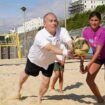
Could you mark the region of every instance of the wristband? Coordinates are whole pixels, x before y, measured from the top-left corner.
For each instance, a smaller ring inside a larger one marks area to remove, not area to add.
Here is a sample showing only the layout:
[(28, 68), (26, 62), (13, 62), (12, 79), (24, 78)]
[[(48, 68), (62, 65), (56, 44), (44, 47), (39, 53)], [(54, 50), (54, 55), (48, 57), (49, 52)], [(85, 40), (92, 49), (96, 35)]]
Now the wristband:
[(63, 50), (62, 54), (65, 56), (68, 56), (68, 50)]

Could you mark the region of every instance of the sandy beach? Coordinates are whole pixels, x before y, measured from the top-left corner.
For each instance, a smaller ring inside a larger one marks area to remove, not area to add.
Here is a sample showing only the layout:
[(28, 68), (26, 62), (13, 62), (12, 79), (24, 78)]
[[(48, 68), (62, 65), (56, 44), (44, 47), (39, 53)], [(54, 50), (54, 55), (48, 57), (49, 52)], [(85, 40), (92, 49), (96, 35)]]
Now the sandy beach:
[[(26, 83), (24, 85), (21, 92), (22, 96), (21, 100), (13, 100), (8, 98), (15, 94), (18, 81), (20, 73), (24, 70), (26, 59), (19, 59), (21, 60), (15, 59), (11, 59), (13, 60), (0, 60), (0, 105), (38, 105), (36, 99), (37, 101), (38, 88), (39, 90), (40, 82), (40, 76), (36, 77), (32, 77), (30, 76)], [(66, 61), (65, 65), (64, 80), (64, 92), (65, 93), (61, 94), (56, 90), (57, 91), (50, 91), (50, 88), (43, 98), (43, 100), (41, 104), (39, 105), (100, 105), (96, 102), (96, 98), (95, 97), (92, 93), (87, 85), (85, 80), (86, 78), (86, 74), (84, 74), (84, 75), (79, 72), (79, 61), (77, 60), (68, 60), (70, 61)], [(105, 83), (104, 78), (105, 72), (104, 67), (102, 67), (96, 78), (96, 82), (100, 90), (100, 91), (104, 98), (105, 100)], [(58, 89), (58, 82), (56, 85), (56, 89)], [(103, 104), (101, 104), (101, 105), (105, 105), (105, 103)], [(88, 61), (85, 62), (85, 63), (86, 64)]]

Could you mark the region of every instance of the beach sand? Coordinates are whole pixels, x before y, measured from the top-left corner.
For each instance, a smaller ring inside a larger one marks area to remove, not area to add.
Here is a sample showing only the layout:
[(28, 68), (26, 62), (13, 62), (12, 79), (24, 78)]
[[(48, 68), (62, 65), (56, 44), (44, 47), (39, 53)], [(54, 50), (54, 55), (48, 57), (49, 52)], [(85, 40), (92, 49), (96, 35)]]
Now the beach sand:
[[(55, 89), (56, 87), (56, 91), (50, 91), (50, 87), (49, 89), (43, 98), (43, 100), (41, 104), (39, 105), (105, 105), (105, 103), (103, 104), (98, 104), (95, 97), (92, 93), (87, 85), (85, 80), (86, 78), (86, 74), (84, 74), (84, 75), (79, 72), (79, 61), (77, 60), (70, 60), (65, 63), (64, 82), (64, 92), (65, 93), (61, 94), (57, 91), (58, 89), (58, 81), (57, 83)], [(32, 77), (30, 76), (23, 86), (22, 90), (21, 92), (22, 96), (21, 100), (14, 100), (9, 98), (11, 97), (15, 94), (18, 81), (20, 73), (24, 70), (25, 65), (26, 61), (25, 59), (19, 59), (21, 60), (15, 59), (11, 59), (13, 60), (0, 60), (0, 105), (38, 105), (37, 100), (38, 90), (40, 86), (41, 76), (36, 77)], [(104, 98), (105, 100), (105, 84), (104, 77), (105, 73), (104, 67), (102, 67), (96, 78), (96, 82), (100, 90), (100, 91)], [(85, 64), (87, 63), (86, 61)]]

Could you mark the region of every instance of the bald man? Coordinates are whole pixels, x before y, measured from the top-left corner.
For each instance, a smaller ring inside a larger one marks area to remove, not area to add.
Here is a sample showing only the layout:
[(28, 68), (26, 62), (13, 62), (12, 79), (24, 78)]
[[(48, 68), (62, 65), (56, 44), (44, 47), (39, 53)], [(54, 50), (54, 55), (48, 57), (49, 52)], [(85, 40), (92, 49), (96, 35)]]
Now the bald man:
[(55, 14), (50, 12), (51, 13), (47, 13), (43, 18), (44, 24), (44, 28), (37, 33), (34, 40), (33, 44), (30, 49), (29, 52), (26, 65), (25, 70), (21, 73), (19, 81), (18, 89), (17, 93), (16, 98), (21, 98), (21, 94), (20, 93), (23, 83), (27, 80), (30, 75), (33, 76), (38, 76), (40, 71), (42, 72), (42, 79), (41, 84), (38, 95), (38, 102), (40, 103), (42, 99), (42, 97), (46, 92), (48, 89), (50, 81), (50, 78), (52, 74), (54, 66), (53, 62), (55, 61), (56, 57), (56, 55), (61, 55), (68, 56), (72, 55), (70, 50), (64, 50), (60, 49), (60, 45), (61, 43), (65, 43), (70, 46), (72, 42), (71, 38), (69, 34), (65, 28), (62, 28), (58, 27), (58, 22), (57, 18)]

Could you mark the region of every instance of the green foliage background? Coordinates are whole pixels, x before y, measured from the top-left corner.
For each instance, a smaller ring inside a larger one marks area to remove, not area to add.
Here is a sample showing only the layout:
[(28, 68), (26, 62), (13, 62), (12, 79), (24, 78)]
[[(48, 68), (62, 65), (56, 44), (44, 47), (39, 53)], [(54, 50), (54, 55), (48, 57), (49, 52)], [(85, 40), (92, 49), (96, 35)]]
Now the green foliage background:
[[(88, 26), (88, 18), (91, 11), (87, 11), (82, 13), (76, 14), (72, 17), (71, 16), (68, 20), (67, 18), (67, 29), (70, 30), (74, 30), (80, 28), (84, 28), (82, 27)], [(98, 5), (94, 11), (97, 11), (101, 13), (102, 14), (102, 18), (104, 18), (101, 20), (105, 20), (105, 15), (104, 17), (105, 11), (105, 5), (100, 5), (99, 7)]]

